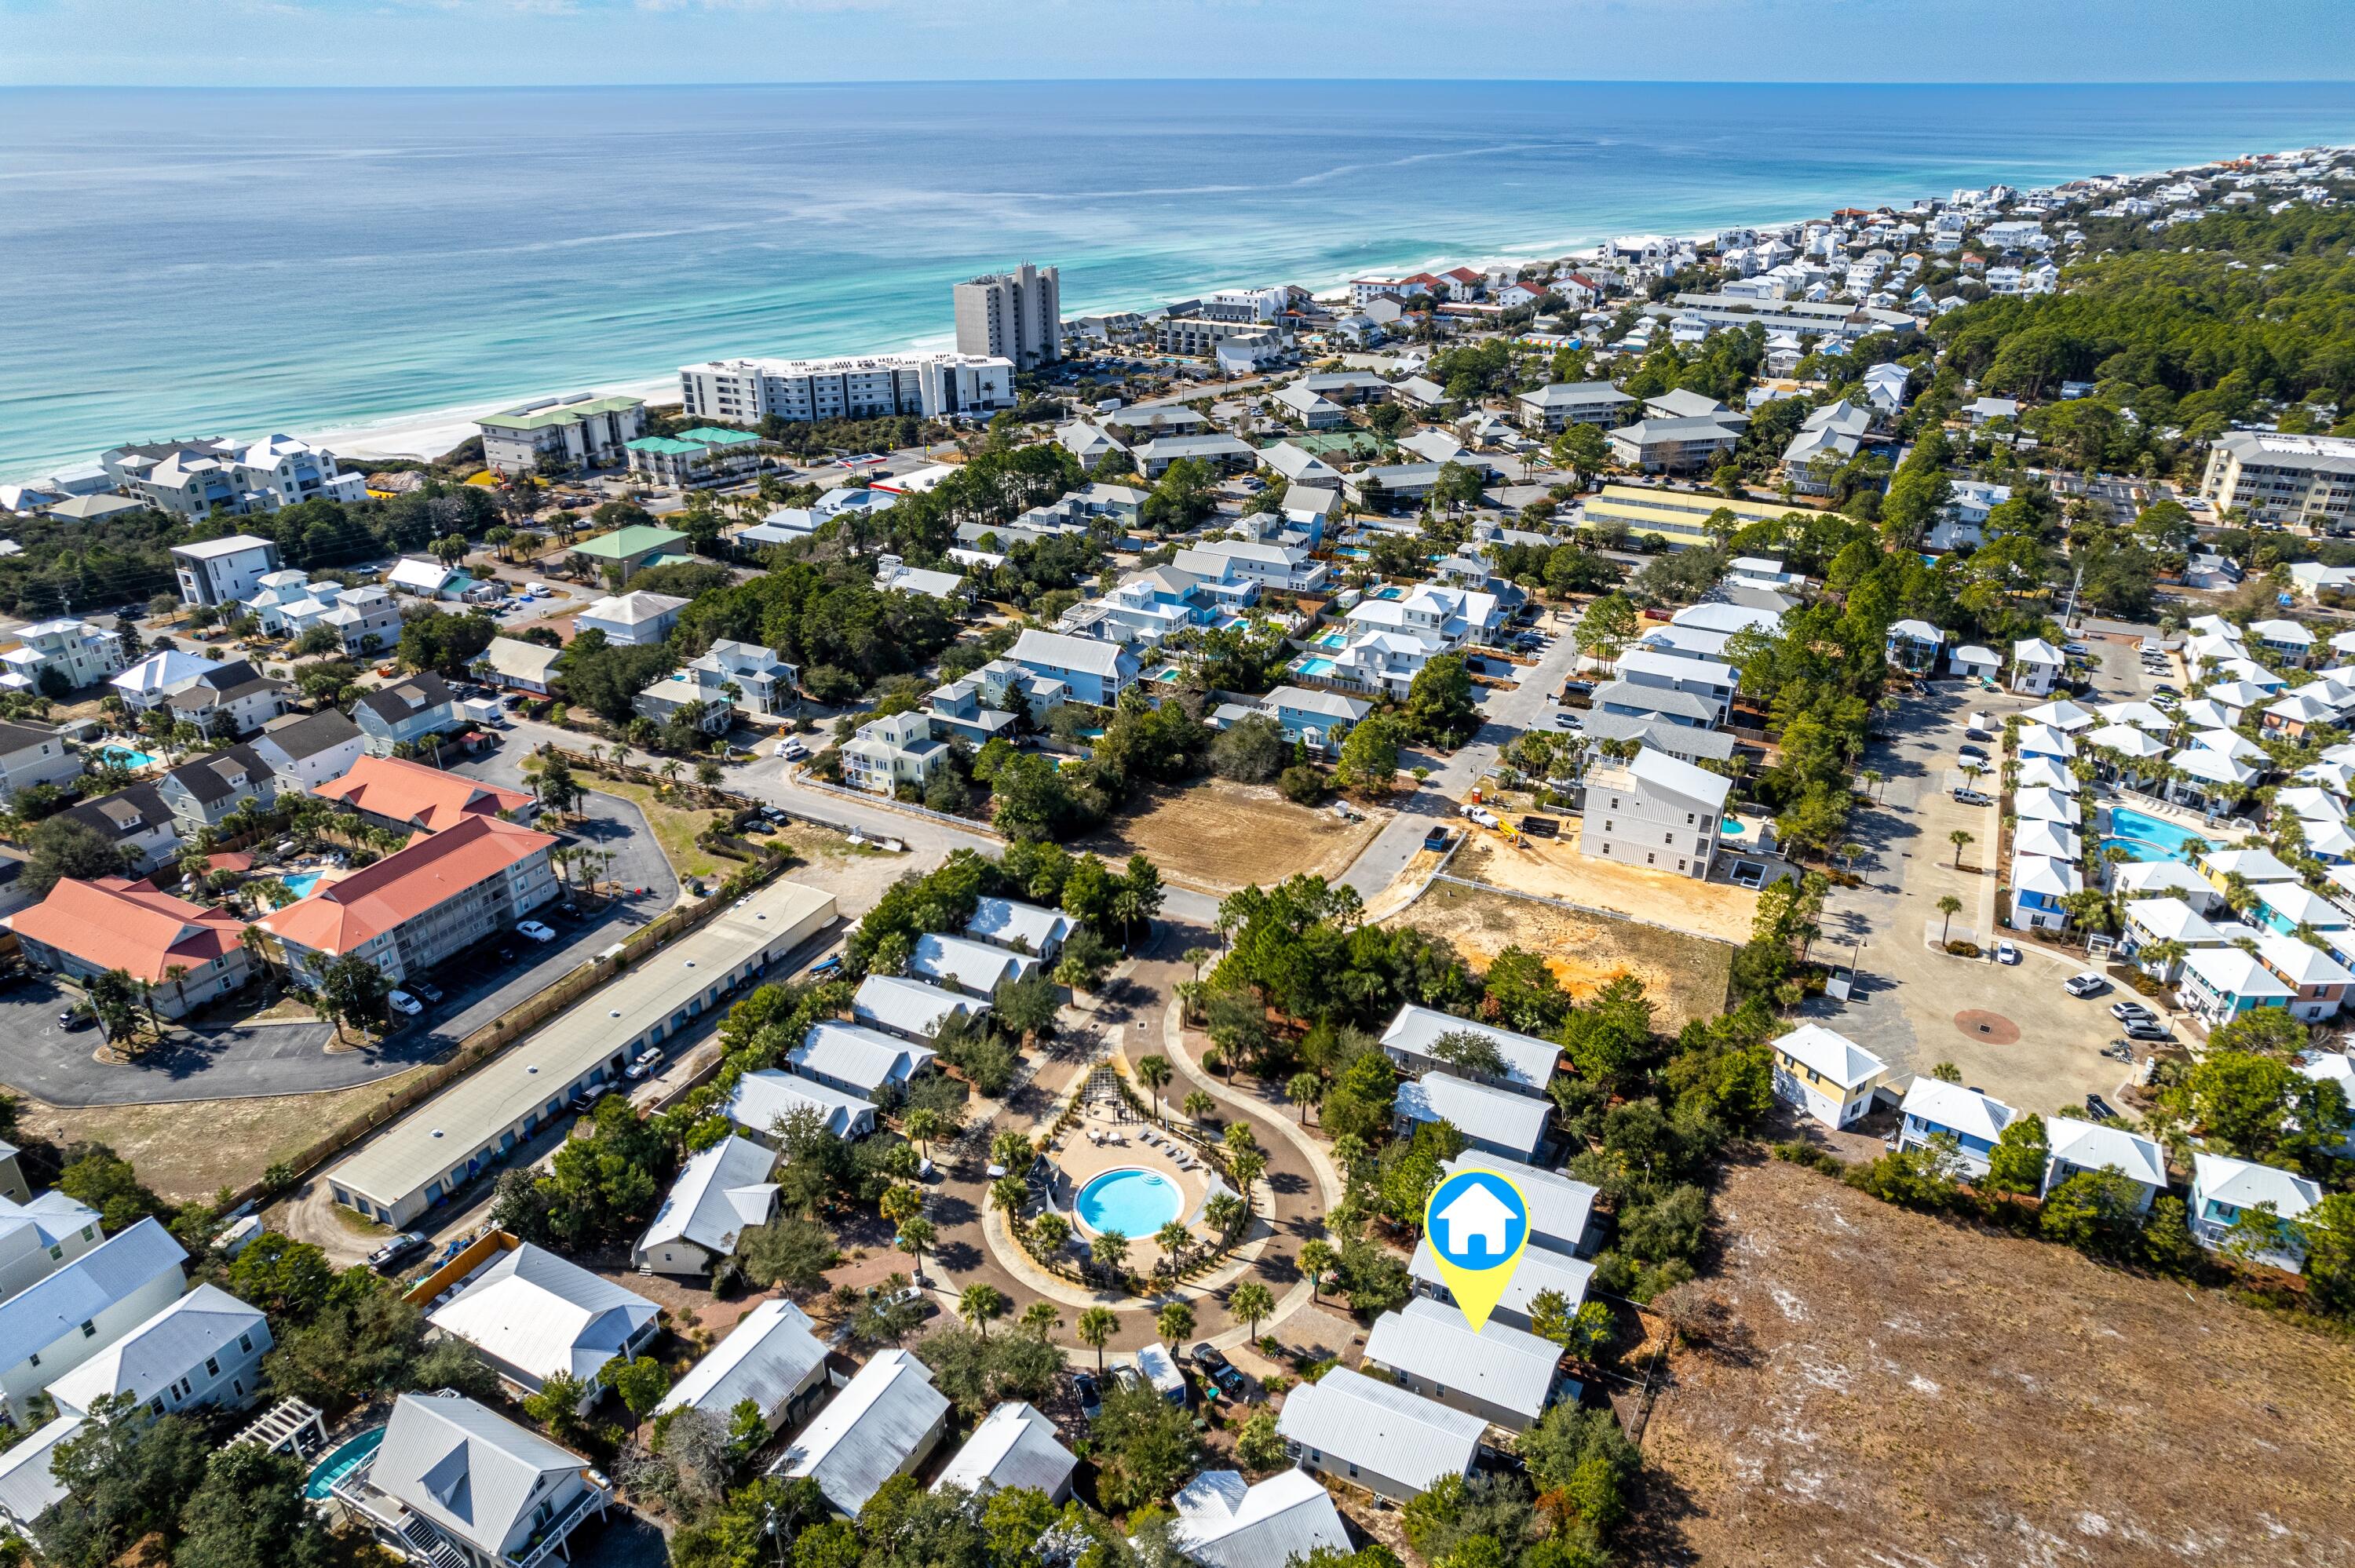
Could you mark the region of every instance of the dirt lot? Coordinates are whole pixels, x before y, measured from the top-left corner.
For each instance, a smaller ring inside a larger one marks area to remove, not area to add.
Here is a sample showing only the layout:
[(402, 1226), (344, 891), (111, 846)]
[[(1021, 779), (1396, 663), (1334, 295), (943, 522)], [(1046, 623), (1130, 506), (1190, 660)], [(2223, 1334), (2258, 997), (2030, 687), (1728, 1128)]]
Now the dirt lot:
[(1738, 943), (1749, 940), (1757, 902), (1757, 894), (1736, 886), (1593, 859), (1578, 852), (1576, 821), (1564, 819), (1560, 840), (1528, 839), (1510, 846), (1490, 833), (1476, 830), (1449, 867), (1450, 874), (1468, 880), (1617, 912)]
[(136, 1166), (142, 1181), (168, 1200), (208, 1198), (224, 1185), (238, 1187), (259, 1178), (270, 1163), (293, 1155), (335, 1124), (409, 1085), (413, 1072), (348, 1090), (161, 1106), (127, 1105), (66, 1109), (27, 1099), (20, 1113), (27, 1131), (62, 1146), (78, 1141), (102, 1141)]
[(1771, 1160), (1731, 1171), (1717, 1203), (1724, 1253), (1713, 1279), (1756, 1341), (1745, 1365), (1679, 1353), (1645, 1436), (1646, 1459), (1671, 1482), (1653, 1562), (1976, 1568), (1990, 1564), (2344, 1563), (2355, 1560), (2355, 1346), (2289, 1326), (2214, 1295), (2100, 1267), (2059, 1246), (1987, 1234), (1884, 1205), (1813, 1172)]
[[(1382, 923), (1411, 924), (1451, 941), (1469, 961), (1484, 969), (1504, 947), (1517, 945), (1542, 955), (1568, 991), (1586, 998), (1613, 978), (1631, 974), (1642, 980), (1654, 1005), (1656, 1026), (1671, 1033), (1689, 1020), (1713, 1016), (1724, 1010), (1734, 948), (1724, 944), (1600, 915), (1588, 915), (1448, 881), (1437, 881), (1408, 907)], [(1457, 875), (1465, 859), (1460, 853), (1448, 874)]]
[(1326, 810), (1310, 810), (1283, 800), (1271, 787), (1248, 786), (1213, 778), (1180, 789), (1155, 790), (1137, 799), (1137, 810), (1072, 847), (1091, 850), (1110, 859), (1144, 852), (1171, 880), (1215, 893), (1231, 892), (1251, 883), (1268, 886), (1295, 874), (1316, 874), (1337, 879), (1393, 813), (1377, 809), (1366, 812), (1362, 821), (1348, 823)]

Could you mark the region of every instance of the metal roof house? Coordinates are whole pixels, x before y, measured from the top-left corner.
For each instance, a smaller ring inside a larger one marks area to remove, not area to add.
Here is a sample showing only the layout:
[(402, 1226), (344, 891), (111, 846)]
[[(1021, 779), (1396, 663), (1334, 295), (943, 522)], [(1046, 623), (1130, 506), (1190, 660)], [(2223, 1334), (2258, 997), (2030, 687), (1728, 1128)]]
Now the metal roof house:
[(273, 1342), (264, 1314), (216, 1286), (201, 1284), (122, 1335), (99, 1353), (49, 1384), (47, 1392), (61, 1413), (89, 1416), (99, 1400), (125, 1395), (155, 1414), (202, 1405), (245, 1406), (261, 1392), (260, 1361)]
[[(2243, 1213), (2269, 1203), (2277, 1221), (2296, 1222), (2323, 1197), (2318, 1183), (2277, 1168), (2205, 1152), (2194, 1154), (2188, 1218), (2194, 1238), (2209, 1249), (2220, 1248)], [(2254, 1254), (2261, 1260), (2291, 1272), (2302, 1272), (2306, 1248), (2296, 1231), (2282, 1230), (2275, 1244)]]
[(1810, 1022), (1770, 1043), (1775, 1095), (1831, 1128), (1843, 1128), (1867, 1112), (1889, 1070), (1885, 1063), (1840, 1033)]
[(1445, 1120), (1459, 1128), (1472, 1148), (1523, 1160), (1533, 1159), (1544, 1143), (1550, 1104), (1545, 1100), (1475, 1083), (1445, 1072), (1433, 1071), (1399, 1087), (1395, 1103), (1396, 1122), (1402, 1136), (1416, 1123)]
[(1912, 1083), (1902, 1102), (1900, 1149), (1926, 1148), (1933, 1138), (1945, 1137), (1953, 1139), (1962, 1163), (1972, 1175), (1985, 1175), (1989, 1168), (1989, 1154), (2001, 1133), (2017, 1114), (2012, 1108), (1979, 1092), (1919, 1075)]
[(1402, 1500), (1417, 1496), (1447, 1476), (1468, 1477), (1476, 1460), (1488, 1425), (1484, 1420), (1348, 1368), (1337, 1366), (1316, 1383), (1300, 1384), (1287, 1393), (1277, 1426), (1292, 1457), (1303, 1467), (1384, 1497)]
[(2151, 1139), (2102, 1123), (2069, 1117), (2057, 1117), (2047, 1120), (2048, 1160), (2039, 1196), (2045, 1196), (2076, 1172), (2114, 1170), (2133, 1181), (2143, 1190), (2136, 1207), (2144, 1211), (2168, 1185), (2167, 1158), (2164, 1150)]
[[(11, 1198), (0, 1197), (0, 1301), (13, 1296), (84, 1254), (100, 1242), (102, 1227), (99, 1212), (51, 1189), (21, 1203)], [(13, 1169), (14, 1152), (7, 1158)]]
[(602, 1518), (611, 1496), (605, 1484), (585, 1459), (471, 1400), (447, 1391), (433, 1394), (402, 1393), (396, 1401), (379, 1446), (333, 1484), (332, 1495), (352, 1516), (372, 1527), (383, 1544), (409, 1560), (442, 1568), (531, 1568), (563, 1550), (567, 1538), (592, 1515)]
[(922, 981), (898, 977), (869, 974), (863, 981), (851, 1001), (853, 1018), (859, 1022), (919, 1041), (930, 1042), (951, 1018), (975, 1018), (990, 1012), (990, 1004)]
[(1470, 1034), (1495, 1045), (1507, 1068), (1501, 1078), (1479, 1077), (1476, 1081), (1531, 1097), (1544, 1097), (1557, 1068), (1561, 1048), (1550, 1042), (1411, 1003), (1401, 1007), (1380, 1039), (1382, 1049), (1404, 1072), (1419, 1075), (1438, 1069), (1469, 1076), (1467, 1069), (1432, 1054), (1432, 1048), (1444, 1035)]
[(1077, 1458), (1060, 1443), (1055, 1425), (1026, 1402), (1007, 1402), (996, 1405), (949, 1462), (930, 1489), (937, 1493), (954, 1486), (979, 1496), (1001, 1489), (1038, 1489), (1058, 1505), (1069, 1497)]
[(39, 1546), (33, 1530), (47, 1509), (69, 1497), (68, 1488), (54, 1476), (53, 1466), (59, 1446), (79, 1436), (86, 1423), (80, 1415), (59, 1415), (30, 1433), (0, 1456), (0, 1519), (16, 1533)]
[(863, 1097), (791, 1073), (764, 1069), (742, 1074), (722, 1109), (730, 1120), (757, 1138), (772, 1138), (778, 1124), (792, 1116), (807, 1111), (821, 1117), (827, 1131), (839, 1139), (853, 1140), (874, 1131), (877, 1107)]
[(758, 1407), (772, 1432), (797, 1419), (827, 1385), (827, 1350), (806, 1314), (791, 1301), (780, 1298), (762, 1301), (745, 1315), (724, 1340), (687, 1372), (656, 1406), (656, 1415), (692, 1405), (726, 1424), (738, 1405), (748, 1399)]
[(1551, 1404), (1575, 1393), (1576, 1384), (1561, 1380), (1561, 1346), (1493, 1318), (1476, 1332), (1458, 1308), (1421, 1296), (1376, 1321), (1366, 1340), (1365, 1363), (1393, 1374), (1401, 1387), (1496, 1425), (1519, 1431), (1531, 1426)]
[(990, 997), (1000, 983), (1027, 977), (1038, 966), (1039, 959), (988, 943), (940, 934), (925, 934), (917, 939), (908, 967), (911, 974), (920, 979), (942, 983), (979, 997)]
[(689, 1157), (633, 1255), (639, 1267), (667, 1275), (703, 1277), (719, 1262), (733, 1254), (743, 1232), (770, 1222), (776, 1213), (778, 1184), (769, 1179), (777, 1160), (773, 1150), (743, 1138), (732, 1136)]
[(807, 1476), (815, 1478), (830, 1504), (847, 1517), (855, 1517), (885, 1481), (917, 1467), (940, 1441), (951, 1404), (932, 1384), (930, 1371), (909, 1351), (892, 1347), (878, 1352), (794, 1439), (768, 1472), (789, 1479)]
[(986, 896), (977, 899), (974, 914), (964, 927), (964, 935), (1002, 947), (1018, 949), (1051, 964), (1076, 922), (1060, 911), (1002, 897)]
[(1442, 1166), (1442, 1181), (1465, 1171), (1486, 1171), (1505, 1178), (1519, 1191), (1528, 1208), (1529, 1246), (1577, 1256), (1589, 1251), (1593, 1205), (1599, 1192), (1595, 1187), (1563, 1174), (1480, 1151), (1469, 1150)]
[(1348, 1533), (1326, 1489), (1308, 1473), (1295, 1467), (1251, 1486), (1237, 1470), (1214, 1470), (1199, 1473), (1171, 1499), (1178, 1517), (1171, 1542), (1189, 1560), (1207, 1568), (1284, 1568), (1321, 1551), (1349, 1552)]
[(593, 1403), (599, 1393), (598, 1373), (614, 1356), (633, 1356), (659, 1332), (657, 1305), (539, 1246), (496, 1234), (501, 1243), (514, 1243), (434, 1300), (426, 1315), (429, 1325), (475, 1346), (519, 1398), (537, 1393), (550, 1377), (567, 1374), (590, 1385), (582, 1407)]
[[(1534, 1332), (1534, 1304), (1538, 1297), (1550, 1291), (1562, 1296), (1566, 1310), (1574, 1310), (1584, 1300), (1594, 1266), (1584, 1261), (1534, 1244), (1524, 1249), (1489, 1321)], [(1457, 1304), (1437, 1266), (1436, 1255), (1427, 1238), (1419, 1240), (1409, 1268), (1419, 1294), (1453, 1308)]]
[(788, 1057), (793, 1071), (800, 1076), (870, 1099), (881, 1094), (902, 1094), (912, 1080), (931, 1065), (935, 1052), (860, 1024), (825, 1021), (814, 1024)]
[(9, 1418), (23, 1426), (29, 1421), (32, 1397), (90, 1360), (180, 1296), (185, 1285), (185, 1250), (156, 1220), (149, 1216), (0, 1304), (0, 1396)]

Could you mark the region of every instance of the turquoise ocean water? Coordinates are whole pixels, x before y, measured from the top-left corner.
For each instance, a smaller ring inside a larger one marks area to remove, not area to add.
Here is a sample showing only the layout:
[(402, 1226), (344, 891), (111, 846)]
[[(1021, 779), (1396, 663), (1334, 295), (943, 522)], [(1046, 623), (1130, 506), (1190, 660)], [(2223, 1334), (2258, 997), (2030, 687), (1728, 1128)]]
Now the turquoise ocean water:
[(951, 281), (1026, 258), (1062, 266), (1065, 313), (1146, 304), (1225, 283), (1331, 281), (1415, 261), (1547, 254), (1624, 231), (1693, 233), (2002, 182), (2027, 185), (2355, 137), (2355, 87), (2349, 84), (2022, 88), (1339, 82), (1123, 82), (442, 91), (0, 90), (0, 477), (37, 472), (126, 439), (330, 429), (590, 385), (640, 381), (714, 355), (875, 351), (946, 338)]

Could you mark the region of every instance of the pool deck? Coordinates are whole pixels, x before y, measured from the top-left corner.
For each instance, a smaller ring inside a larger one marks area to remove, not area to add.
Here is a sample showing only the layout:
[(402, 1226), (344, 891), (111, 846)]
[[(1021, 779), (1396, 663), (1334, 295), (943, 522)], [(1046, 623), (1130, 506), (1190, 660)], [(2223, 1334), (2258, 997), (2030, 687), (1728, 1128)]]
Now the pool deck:
[[(1073, 1194), (1094, 1177), (1114, 1170), (1140, 1169), (1150, 1171), (1177, 1184), (1182, 1197), (1178, 1218), (1188, 1221), (1206, 1200), (1209, 1190), (1207, 1171), (1181, 1171), (1168, 1153), (1145, 1141), (1141, 1134), (1152, 1128), (1150, 1123), (1119, 1122), (1092, 1113), (1077, 1120), (1049, 1156), (1071, 1181)], [(1148, 1271), (1163, 1253), (1150, 1235), (1131, 1236), (1130, 1266)], [(1124, 1140), (1099, 1145), (1090, 1139), (1090, 1128)]]

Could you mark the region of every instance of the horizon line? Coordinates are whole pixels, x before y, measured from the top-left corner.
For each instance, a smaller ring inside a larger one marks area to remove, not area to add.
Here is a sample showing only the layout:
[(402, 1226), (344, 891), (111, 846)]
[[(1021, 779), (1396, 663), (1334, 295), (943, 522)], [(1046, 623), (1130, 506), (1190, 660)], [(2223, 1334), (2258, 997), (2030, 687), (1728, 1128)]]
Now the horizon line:
[(1856, 89), (1871, 90), (2184, 88), (2270, 86), (2355, 87), (2355, 77), (2248, 76), (2196, 78), (1935, 79), (1640, 78), (1333, 75), (1188, 76), (1101, 75), (1059, 77), (916, 77), (633, 81), (396, 82), (304, 83), (0, 82), (0, 92), (269, 92), (549, 91), (707, 90), (832, 89), (897, 86), (1084, 86), (1100, 84), (1249, 85), (1288, 82), (1325, 85), (1458, 85), (1588, 87)]

